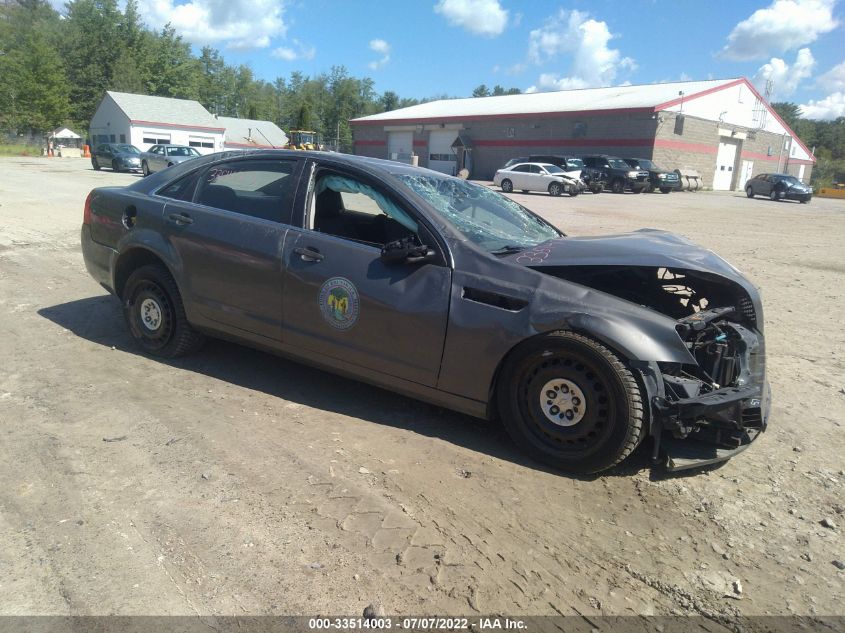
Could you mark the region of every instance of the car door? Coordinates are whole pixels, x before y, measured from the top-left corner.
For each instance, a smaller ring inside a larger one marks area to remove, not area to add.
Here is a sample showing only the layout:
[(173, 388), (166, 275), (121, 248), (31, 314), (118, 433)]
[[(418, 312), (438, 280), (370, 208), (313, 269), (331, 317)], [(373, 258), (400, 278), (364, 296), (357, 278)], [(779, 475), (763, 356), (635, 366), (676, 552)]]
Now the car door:
[[(302, 159), (236, 159), (216, 164), (193, 173), (159, 190), (158, 195), (169, 198), (163, 212), (168, 240), (181, 261), (182, 274), (181, 287), (183, 294), (202, 317), (234, 333), (249, 333), (277, 341), (282, 340), (282, 301), (283, 285), (282, 252), (290, 221)], [(196, 182), (184, 181), (192, 177)]]
[(104, 144), (98, 148), (97, 157), (98, 163), (102, 166), (111, 167), (112, 155), (111, 148), (108, 144)]
[[(351, 169), (317, 165), (296, 207), (300, 218), (286, 240), (283, 254), (285, 267), (284, 342), (331, 366), (346, 368), (360, 368), (432, 387), (436, 385), (445, 337), (452, 275), (443, 250), (413, 207), (372, 178)], [(424, 263), (386, 262), (381, 259), (381, 248), (386, 242), (414, 235), (436, 251), (436, 261)]]
[(530, 188), (530, 166), (526, 164), (518, 165), (512, 168), (512, 172), (513, 174), (512, 179), (513, 189), (526, 190)]
[(762, 195), (769, 196), (772, 187), (771, 176), (767, 175), (762, 175), (758, 180), (755, 185), (754, 192), (757, 195)]

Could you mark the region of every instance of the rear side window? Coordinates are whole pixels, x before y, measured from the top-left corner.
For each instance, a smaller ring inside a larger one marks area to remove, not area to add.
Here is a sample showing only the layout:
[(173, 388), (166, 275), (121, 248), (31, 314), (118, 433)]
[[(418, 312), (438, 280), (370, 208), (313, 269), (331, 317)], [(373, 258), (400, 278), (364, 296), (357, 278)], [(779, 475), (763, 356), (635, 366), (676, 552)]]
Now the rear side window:
[(204, 172), (199, 179), (195, 201), (200, 204), (257, 218), (283, 223), (290, 223), (292, 202), (295, 191), (295, 181), (294, 174), (297, 164), (297, 160), (245, 160), (215, 165)]
[(192, 200), (198, 175), (194, 173), (186, 176), (166, 186), (158, 191), (158, 195), (178, 200), (189, 202)]

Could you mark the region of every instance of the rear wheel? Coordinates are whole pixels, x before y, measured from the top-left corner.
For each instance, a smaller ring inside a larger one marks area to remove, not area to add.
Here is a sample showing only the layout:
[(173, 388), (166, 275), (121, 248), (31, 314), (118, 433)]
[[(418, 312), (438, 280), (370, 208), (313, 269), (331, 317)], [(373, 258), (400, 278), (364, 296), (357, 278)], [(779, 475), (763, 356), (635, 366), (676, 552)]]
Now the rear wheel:
[(622, 178), (613, 180), (611, 185), (611, 189), (613, 193), (620, 194), (624, 193), (625, 186)]
[(563, 190), (563, 188), (561, 184), (557, 182), (552, 182), (548, 188), (548, 193), (552, 196), (560, 196)]
[(187, 319), (179, 291), (177, 286), (167, 269), (160, 265), (154, 264), (141, 267), (132, 273), (127, 281), (123, 294), (123, 313), (131, 334), (137, 343), (147, 352), (153, 355), (170, 358), (184, 355), (198, 350), (205, 338), (191, 326)]
[(750, 186), (748, 186), (745, 191), (748, 198), (753, 198), (755, 194), (754, 195), (753, 188)]
[(146, 161), (142, 161), (142, 173), (144, 177), (148, 177), (150, 173), (148, 165)]
[(497, 384), (496, 401), (503, 424), (514, 442), (539, 461), (563, 470), (584, 473), (596, 472), (612, 467), (630, 454), (643, 437), (643, 407), (640, 389), (632, 373), (614, 353), (593, 339), (573, 332), (559, 331), (532, 339), (515, 350), (507, 360)]
[(529, 192), (529, 190), (527, 189), (523, 189), (521, 190), (523, 194), (528, 194)]
[(513, 185), (511, 181), (507, 179), (503, 179), (501, 183), (501, 188), (503, 192), (507, 193), (511, 193), (513, 190)]

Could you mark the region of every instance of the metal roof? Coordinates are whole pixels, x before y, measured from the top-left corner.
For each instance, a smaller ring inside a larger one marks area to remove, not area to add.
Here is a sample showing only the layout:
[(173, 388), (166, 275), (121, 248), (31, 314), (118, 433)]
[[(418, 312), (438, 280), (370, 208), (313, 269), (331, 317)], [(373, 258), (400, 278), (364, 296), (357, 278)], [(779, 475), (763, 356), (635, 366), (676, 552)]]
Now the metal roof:
[(111, 97), (122, 111), (134, 122), (158, 123), (188, 127), (196, 127), (222, 130), (223, 127), (198, 101), (136, 94), (107, 91), (107, 95)]
[(219, 116), (215, 118), (219, 125), (225, 128), (225, 143), (245, 147), (283, 147), (288, 141), (287, 135), (276, 125), (270, 121), (254, 120)]
[(401, 120), (452, 119), (463, 117), (508, 116), (531, 114), (606, 110), (655, 108), (678, 99), (680, 91), (687, 98), (700, 93), (714, 91), (743, 80), (739, 79), (713, 80), (595, 88), (474, 98), (440, 100), (355, 119), (351, 123), (376, 123)]

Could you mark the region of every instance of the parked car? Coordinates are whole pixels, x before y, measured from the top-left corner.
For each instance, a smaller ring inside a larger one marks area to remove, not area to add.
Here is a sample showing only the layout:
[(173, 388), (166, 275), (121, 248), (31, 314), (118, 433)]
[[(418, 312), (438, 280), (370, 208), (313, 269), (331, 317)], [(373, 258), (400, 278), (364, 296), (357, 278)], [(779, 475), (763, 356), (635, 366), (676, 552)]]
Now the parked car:
[(141, 152), (135, 145), (119, 143), (105, 143), (97, 146), (91, 156), (92, 167), (96, 170), (100, 170), (103, 166), (107, 166), (117, 172), (124, 171), (137, 171), (141, 169), (140, 157)]
[(607, 173), (607, 179), (606, 185), (612, 192), (621, 194), (628, 190), (634, 193), (641, 193), (649, 184), (649, 174), (647, 170), (633, 169), (621, 158), (605, 155), (592, 155), (583, 157), (584, 164), (588, 167)]
[(681, 185), (679, 175), (672, 171), (668, 171), (659, 167), (652, 161), (648, 159), (636, 158), (625, 158), (624, 161), (631, 167), (637, 170), (649, 171), (649, 183), (645, 189), (646, 192), (652, 192), (658, 190), (664, 194), (668, 194), (674, 190), (679, 190)]
[(198, 350), (206, 336), (229, 338), (478, 417), (500, 419), (514, 441), (538, 460), (567, 471), (602, 471), (627, 457), (646, 437), (653, 437), (652, 456), (665, 456), (674, 470), (724, 460), (746, 448), (766, 427), (770, 398), (765, 376), (762, 308), (758, 289), (732, 265), (681, 236), (653, 229), (606, 237), (572, 238), (506, 196), (475, 183), (397, 162), (322, 152), (270, 150), (214, 154), (183, 163), (124, 187), (94, 188), (85, 201), (81, 239), (85, 264), (92, 277), (119, 298), (130, 335), (145, 353), (170, 358)]
[(795, 200), (806, 204), (811, 200), (813, 192), (812, 187), (806, 185), (795, 177), (787, 174), (765, 173), (758, 175), (747, 181), (745, 188), (746, 193), (749, 198), (759, 195), (768, 196), (772, 201), (785, 200)]
[(142, 153), (141, 158), (141, 166), (144, 177), (171, 166), (199, 157), (200, 155), (198, 151), (192, 147), (179, 145), (154, 145), (147, 151)]
[(559, 167), (546, 163), (518, 163), (499, 170), (494, 174), (493, 183), (507, 193), (511, 192), (517, 189), (525, 193), (532, 191), (546, 191), (553, 196), (558, 196), (565, 192), (574, 197), (587, 188), (579, 178), (569, 175)]
[(506, 169), (516, 164), (529, 162), (540, 163), (546, 163), (558, 166), (562, 169), (570, 176), (581, 179), (585, 186), (583, 190), (589, 190), (595, 193), (600, 193), (605, 179), (600, 172), (585, 167), (583, 161), (579, 158), (574, 156), (552, 155), (543, 155), (537, 154), (523, 157), (513, 158), (506, 162), (502, 169)]

